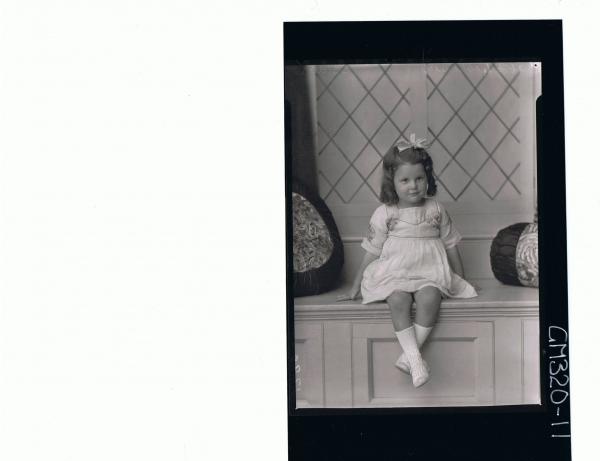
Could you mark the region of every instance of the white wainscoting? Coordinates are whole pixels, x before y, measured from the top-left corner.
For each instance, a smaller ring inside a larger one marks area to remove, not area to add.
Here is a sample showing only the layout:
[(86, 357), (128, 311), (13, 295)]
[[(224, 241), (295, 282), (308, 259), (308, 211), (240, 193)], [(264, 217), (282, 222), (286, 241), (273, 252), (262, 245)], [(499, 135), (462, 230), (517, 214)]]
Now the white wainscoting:
[(494, 403), (493, 390), (494, 365), (492, 360), (493, 340), (493, 322), (445, 322), (437, 326), (428, 344), (424, 347), (423, 355), (432, 369), (430, 380), (421, 388), (414, 388), (409, 375), (399, 372), (394, 365), (400, 350), (390, 324), (372, 323), (353, 325), (353, 406), (363, 407), (386, 406), (403, 406), (489, 405)]
[(348, 288), (343, 287), (323, 295), (295, 299), (296, 352), (299, 357), (297, 407), (330, 408), (468, 406), (540, 404), (539, 357), (539, 305), (537, 289), (505, 286), (494, 280), (479, 280), (480, 294), (478, 298), (463, 300), (452, 299), (443, 301), (439, 320), (422, 352), (431, 367), (431, 380), (416, 390), (412, 385), (409, 376), (396, 369), (394, 364), (401, 351), (394, 334), (387, 306), (383, 303), (363, 305), (356, 301), (336, 303), (334, 298)]
[(296, 327), (295, 335), (296, 375), (296, 401), (298, 407), (322, 407), (324, 404), (324, 386), (323, 329), (322, 324), (314, 323), (299, 323)]

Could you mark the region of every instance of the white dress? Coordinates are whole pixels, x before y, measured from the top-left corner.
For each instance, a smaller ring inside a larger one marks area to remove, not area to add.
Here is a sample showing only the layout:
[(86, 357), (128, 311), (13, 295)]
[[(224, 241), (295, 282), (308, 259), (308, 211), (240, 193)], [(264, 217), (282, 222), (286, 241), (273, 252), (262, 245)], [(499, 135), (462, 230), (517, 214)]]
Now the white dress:
[(467, 282), (451, 270), (445, 250), (455, 246), (461, 238), (446, 210), (434, 198), (426, 198), (422, 206), (406, 208), (384, 205), (378, 207), (371, 218), (367, 237), (363, 239), (362, 246), (365, 250), (380, 257), (365, 268), (361, 288), (363, 304), (384, 300), (395, 290), (413, 293), (427, 286), (433, 286), (439, 289), (445, 297), (468, 298), (477, 296), (475, 289)]

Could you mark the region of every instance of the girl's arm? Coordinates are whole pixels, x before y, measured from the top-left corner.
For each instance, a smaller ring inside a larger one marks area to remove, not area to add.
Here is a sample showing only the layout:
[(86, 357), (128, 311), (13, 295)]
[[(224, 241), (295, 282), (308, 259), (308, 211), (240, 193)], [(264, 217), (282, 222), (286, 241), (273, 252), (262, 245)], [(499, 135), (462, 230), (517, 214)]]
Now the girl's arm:
[(365, 250), (365, 254), (356, 274), (352, 285), (348, 293), (337, 297), (337, 301), (350, 300), (355, 300), (361, 293), (361, 284), (364, 272), (368, 265), (378, 259), (387, 238), (387, 223), (388, 215), (386, 205), (381, 205), (375, 211), (369, 222), (369, 227), (367, 235), (363, 240), (361, 246)]
[(367, 266), (372, 262), (378, 259), (377, 255), (365, 251), (365, 254), (361, 263), (358, 269), (352, 285), (350, 291), (346, 294), (338, 296), (337, 299), (339, 301), (349, 300), (353, 300), (359, 297), (361, 290), (361, 284), (364, 272)]
[(459, 252), (457, 246), (446, 249), (448, 260), (452, 270), (458, 275), (462, 278), (464, 278), (464, 270), (461, 257)]
[[(464, 279), (464, 270), (462, 260), (458, 249), (457, 244), (461, 239), (460, 235), (454, 227), (451, 219), (448, 213), (438, 203), (438, 207), (441, 209), (442, 218), (441, 219), (440, 236), (445, 246), (448, 259), (452, 271)], [(476, 290), (480, 290), (475, 283), (471, 282), (470, 283)]]
[[(462, 278), (464, 279), (464, 271), (460, 254), (456, 246), (446, 249), (447, 254), (449, 263), (453, 271)], [(471, 280), (469, 282), (477, 292), (480, 290), (480, 286)]]

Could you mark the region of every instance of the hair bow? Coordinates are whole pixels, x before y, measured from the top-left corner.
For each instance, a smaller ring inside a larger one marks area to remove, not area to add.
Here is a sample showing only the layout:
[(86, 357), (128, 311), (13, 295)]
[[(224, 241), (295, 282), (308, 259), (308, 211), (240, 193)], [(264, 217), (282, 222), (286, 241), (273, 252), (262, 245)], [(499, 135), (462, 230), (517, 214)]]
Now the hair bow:
[(424, 149), (429, 146), (426, 139), (422, 138), (416, 139), (415, 133), (411, 133), (409, 137), (409, 142), (402, 138), (396, 145), (399, 152), (401, 152), (407, 149), (412, 148), (419, 148)]

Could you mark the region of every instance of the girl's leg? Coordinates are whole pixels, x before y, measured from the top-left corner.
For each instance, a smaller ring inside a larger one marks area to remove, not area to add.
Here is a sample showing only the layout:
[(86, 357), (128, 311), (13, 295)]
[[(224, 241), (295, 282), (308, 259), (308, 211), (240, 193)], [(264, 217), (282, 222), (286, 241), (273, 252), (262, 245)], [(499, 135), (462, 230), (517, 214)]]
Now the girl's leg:
[(400, 331), (411, 326), (412, 324), (410, 320), (410, 312), (413, 302), (413, 297), (411, 293), (399, 291), (394, 291), (386, 300), (389, 306), (393, 324), (395, 331)]
[(429, 378), (428, 371), (420, 355), (414, 328), (411, 324), (410, 319), (410, 309), (412, 305), (413, 298), (410, 293), (395, 291), (386, 300), (390, 308), (392, 319), (398, 340), (405, 354), (409, 364), (414, 387), (418, 387), (425, 383)]
[(423, 288), (414, 294), (416, 305), (415, 323), (423, 327), (428, 328), (433, 327), (436, 323), (441, 303), (441, 294), (440, 290), (432, 286), (428, 286)]
[[(428, 286), (423, 288), (414, 294), (414, 297), (417, 305), (414, 325), (417, 342), (419, 349), (423, 346), (437, 319), (441, 302), (441, 292), (436, 288), (432, 286)], [(405, 372), (410, 372), (406, 356), (402, 354), (396, 363), (396, 367)]]

